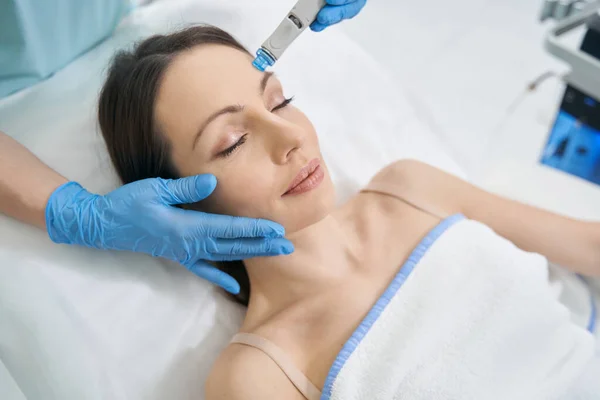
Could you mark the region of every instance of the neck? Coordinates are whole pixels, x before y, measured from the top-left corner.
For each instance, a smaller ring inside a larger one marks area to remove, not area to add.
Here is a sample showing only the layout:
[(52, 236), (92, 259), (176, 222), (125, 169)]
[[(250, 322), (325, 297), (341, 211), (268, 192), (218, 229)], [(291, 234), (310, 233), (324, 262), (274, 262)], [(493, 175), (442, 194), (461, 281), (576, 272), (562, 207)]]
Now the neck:
[(287, 306), (313, 297), (339, 283), (357, 263), (358, 258), (355, 252), (359, 247), (337, 219), (332, 216), (328, 216), (317, 223), (287, 236), (295, 246), (295, 252), (286, 256), (256, 258), (245, 261), (251, 285), (251, 298), (249, 308), (249, 313), (260, 314), (275, 312)]

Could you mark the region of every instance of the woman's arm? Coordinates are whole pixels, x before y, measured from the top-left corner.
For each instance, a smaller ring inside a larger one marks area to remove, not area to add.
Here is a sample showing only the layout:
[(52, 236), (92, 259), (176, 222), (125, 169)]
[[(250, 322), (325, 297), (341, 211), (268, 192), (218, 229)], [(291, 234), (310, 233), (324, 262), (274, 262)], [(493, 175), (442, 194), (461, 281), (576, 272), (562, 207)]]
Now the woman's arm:
[(14, 218), (46, 230), (45, 217), (45, 208), (49, 197), (56, 188), (67, 182), (67, 179), (56, 172), (42, 162), (22, 145), (4, 133), (0, 132), (0, 212)]
[(434, 209), (443, 209), (447, 214), (460, 213), (471, 219), (482, 222), (523, 250), (542, 254), (555, 263), (569, 268), (575, 272), (592, 276), (600, 276), (600, 222), (588, 222), (574, 219), (559, 215), (487, 192), (454, 176), (421, 162), (410, 160), (402, 160), (387, 168), (394, 169), (395, 179), (400, 180), (404, 189), (413, 196), (415, 200)]

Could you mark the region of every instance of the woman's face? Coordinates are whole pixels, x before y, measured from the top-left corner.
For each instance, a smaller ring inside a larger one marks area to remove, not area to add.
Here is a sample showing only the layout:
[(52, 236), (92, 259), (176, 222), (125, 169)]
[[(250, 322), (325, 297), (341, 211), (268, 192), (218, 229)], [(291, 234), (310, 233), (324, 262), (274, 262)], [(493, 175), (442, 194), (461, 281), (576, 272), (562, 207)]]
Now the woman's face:
[(155, 115), (160, 130), (170, 142), (173, 163), (182, 176), (210, 173), (217, 177), (218, 184), (212, 195), (201, 204), (202, 209), (208, 212), (273, 220), (283, 225), (289, 234), (317, 222), (329, 213), (335, 202), (334, 189), (326, 166), (322, 158), (315, 130), (308, 118), (285, 99), (281, 84), (273, 74), (258, 71), (251, 65), (252, 59), (249, 55), (235, 49), (218, 45), (205, 45), (178, 55), (166, 71), (156, 100)]

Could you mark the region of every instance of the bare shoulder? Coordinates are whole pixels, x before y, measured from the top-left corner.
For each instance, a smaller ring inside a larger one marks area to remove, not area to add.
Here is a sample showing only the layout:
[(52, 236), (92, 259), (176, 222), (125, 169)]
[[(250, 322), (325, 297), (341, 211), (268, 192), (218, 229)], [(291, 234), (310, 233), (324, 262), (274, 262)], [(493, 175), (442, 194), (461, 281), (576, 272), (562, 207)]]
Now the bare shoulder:
[(465, 197), (471, 194), (474, 187), (458, 177), (425, 163), (411, 159), (403, 159), (390, 164), (384, 168), (372, 179), (370, 186), (375, 187), (379, 186), (388, 187), (395, 191), (399, 196), (410, 200), (425, 208), (441, 210), (446, 214), (451, 214), (462, 211)]
[(401, 173), (405, 173), (419, 169), (428, 169), (435, 168), (427, 164), (417, 160), (413, 159), (402, 159), (393, 162), (384, 167), (375, 177), (384, 177), (392, 174)]
[(275, 398), (283, 398), (293, 400), (303, 400), (304, 398), (297, 390), (281, 370), (267, 355), (256, 349), (245, 345), (231, 344), (223, 351), (215, 363), (206, 382), (205, 388), (206, 400), (259, 400)]
[(388, 165), (378, 172), (373, 179), (373, 181), (379, 181), (383, 180), (390, 181), (401, 184), (415, 185), (415, 184), (431, 182), (430, 180), (434, 178), (434, 182), (443, 179), (447, 179), (451, 177), (454, 179), (459, 179), (435, 167), (417, 160), (411, 159), (403, 159), (394, 162)]

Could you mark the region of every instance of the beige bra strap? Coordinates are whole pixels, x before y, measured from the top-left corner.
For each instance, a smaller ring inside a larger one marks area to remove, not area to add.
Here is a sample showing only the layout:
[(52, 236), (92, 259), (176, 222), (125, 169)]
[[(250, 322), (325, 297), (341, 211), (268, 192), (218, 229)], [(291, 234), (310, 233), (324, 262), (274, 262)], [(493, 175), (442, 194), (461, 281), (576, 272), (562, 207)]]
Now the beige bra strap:
[(365, 188), (360, 191), (365, 192), (374, 192), (392, 196), (415, 208), (442, 220), (449, 216), (450, 214), (443, 210), (438, 208), (431, 204), (425, 204), (425, 202), (417, 200), (417, 196), (412, 195), (400, 185), (388, 182), (371, 181)]
[(294, 364), (292, 360), (286, 355), (284, 351), (273, 343), (257, 335), (248, 333), (239, 333), (232, 339), (231, 343), (241, 344), (256, 348), (264, 353), (272, 359), (279, 367), (293, 384), (307, 400), (319, 400), (321, 397), (321, 393), (309, 380)]

